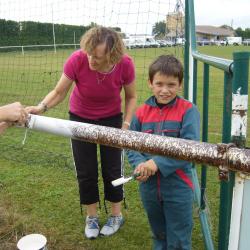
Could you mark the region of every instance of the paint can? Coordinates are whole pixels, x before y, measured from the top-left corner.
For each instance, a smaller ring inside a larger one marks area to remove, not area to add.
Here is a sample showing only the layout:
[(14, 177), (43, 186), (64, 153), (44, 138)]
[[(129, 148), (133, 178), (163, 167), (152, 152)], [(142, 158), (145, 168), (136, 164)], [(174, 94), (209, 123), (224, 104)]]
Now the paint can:
[(17, 246), (18, 250), (48, 250), (46, 246), (47, 241), (46, 237), (40, 234), (30, 234), (23, 237), (18, 241)]

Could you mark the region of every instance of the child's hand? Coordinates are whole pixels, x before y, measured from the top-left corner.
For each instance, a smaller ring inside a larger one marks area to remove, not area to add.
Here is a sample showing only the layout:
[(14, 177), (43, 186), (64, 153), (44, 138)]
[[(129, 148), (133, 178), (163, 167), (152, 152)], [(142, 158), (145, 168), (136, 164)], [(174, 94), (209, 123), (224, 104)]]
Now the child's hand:
[(0, 119), (1, 121), (10, 122), (17, 122), (23, 124), (27, 120), (28, 114), (25, 110), (21, 103), (17, 102), (16, 102), (14, 103), (13, 103), (0, 107)]
[(142, 163), (137, 166), (134, 172), (135, 174), (138, 173), (141, 175), (136, 178), (139, 181), (145, 182), (149, 177), (150, 176), (155, 174), (158, 169), (158, 168), (154, 161), (153, 160), (149, 160), (146, 162)]
[(0, 122), (0, 136), (5, 130), (6, 129), (11, 126), (12, 126), (12, 123), (8, 122)]

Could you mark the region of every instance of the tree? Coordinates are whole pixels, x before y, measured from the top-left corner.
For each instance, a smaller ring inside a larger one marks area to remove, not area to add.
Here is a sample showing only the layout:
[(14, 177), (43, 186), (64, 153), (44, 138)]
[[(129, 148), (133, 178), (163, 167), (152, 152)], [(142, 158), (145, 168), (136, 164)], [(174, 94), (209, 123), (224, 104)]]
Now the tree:
[(235, 30), (236, 36), (243, 37), (244, 37), (244, 30), (243, 32), (242, 28), (238, 27), (240, 28), (238, 28)]
[(242, 37), (244, 39), (249, 39), (250, 37), (250, 28), (246, 28), (244, 31), (242, 28), (238, 27), (235, 31), (237, 36)]
[(166, 25), (165, 21), (159, 21), (161, 22), (156, 22), (154, 26), (153, 27), (153, 33), (152, 31), (153, 35), (154, 35), (158, 37), (164, 37), (166, 32)]

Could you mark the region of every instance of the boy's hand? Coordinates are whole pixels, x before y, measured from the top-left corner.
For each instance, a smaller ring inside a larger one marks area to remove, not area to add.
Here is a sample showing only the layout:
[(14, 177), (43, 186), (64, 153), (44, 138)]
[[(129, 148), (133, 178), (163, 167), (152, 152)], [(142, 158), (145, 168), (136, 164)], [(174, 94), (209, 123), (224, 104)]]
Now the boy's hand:
[(158, 168), (154, 161), (152, 159), (138, 165), (135, 170), (134, 173), (140, 173), (140, 177), (139, 175), (136, 179), (139, 181), (145, 182), (149, 177), (150, 176), (155, 174), (158, 169)]

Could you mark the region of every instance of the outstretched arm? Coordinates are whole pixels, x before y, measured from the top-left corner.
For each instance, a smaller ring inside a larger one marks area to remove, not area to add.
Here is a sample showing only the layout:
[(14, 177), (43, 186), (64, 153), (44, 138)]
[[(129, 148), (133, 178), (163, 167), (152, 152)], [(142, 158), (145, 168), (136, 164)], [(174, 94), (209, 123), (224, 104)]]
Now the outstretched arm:
[(23, 106), (19, 102), (15, 102), (15, 103), (10, 104), (0, 107), (0, 134), (2, 134), (6, 128), (7, 128), (11, 126), (13, 122), (20, 123), (20, 124), (25, 123), (26, 120), (28, 115)]
[(124, 85), (125, 97), (125, 105), (124, 118), (124, 122), (122, 128), (124, 129), (128, 129), (134, 113), (136, 106), (136, 102), (137, 98), (136, 93), (135, 82), (133, 82), (127, 85)]
[(0, 107), (0, 123), (1, 121), (10, 122), (17, 122), (21, 123), (25, 122), (25, 121), (27, 117), (27, 112), (26, 112), (21, 104), (22, 103), (16, 102), (11, 104), (10, 104)]
[(26, 111), (29, 113), (36, 114), (40, 114), (46, 111), (46, 110), (55, 106), (64, 100), (69, 90), (72, 85), (73, 81), (71, 79), (67, 78), (65, 74), (62, 74), (61, 77), (56, 86), (42, 101), (41, 103), (36, 106), (30, 106), (26, 108)]

